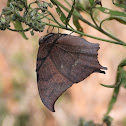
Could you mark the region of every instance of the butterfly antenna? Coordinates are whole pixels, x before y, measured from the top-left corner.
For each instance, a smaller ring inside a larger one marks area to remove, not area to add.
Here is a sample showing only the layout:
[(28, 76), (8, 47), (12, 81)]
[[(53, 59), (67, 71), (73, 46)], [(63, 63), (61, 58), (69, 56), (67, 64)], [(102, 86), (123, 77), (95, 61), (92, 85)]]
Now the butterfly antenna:
[(58, 34), (59, 32), (59, 27), (58, 29)]
[(73, 32), (73, 31), (69, 34), (70, 36)]
[(54, 29), (54, 26), (51, 31), (51, 34)]
[[(49, 30), (50, 26), (49, 26), (47, 30), (47, 33), (49, 33)], [(50, 20), (47, 21), (49, 21), (49, 25), (50, 24)]]

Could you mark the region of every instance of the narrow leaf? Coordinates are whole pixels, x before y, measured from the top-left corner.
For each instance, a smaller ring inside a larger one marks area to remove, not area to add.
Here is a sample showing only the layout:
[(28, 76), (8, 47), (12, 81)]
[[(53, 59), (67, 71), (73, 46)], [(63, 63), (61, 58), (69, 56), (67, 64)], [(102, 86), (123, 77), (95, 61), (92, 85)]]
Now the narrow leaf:
[(7, 3), (7, 7), (11, 6), (10, 5), (11, 0), (8, 0)]
[(115, 1), (113, 0), (112, 0), (113, 4), (118, 7), (126, 9), (126, 5), (121, 4), (113, 2)]
[(78, 17), (73, 16), (73, 23), (77, 29), (78, 31), (83, 32), (83, 29), (80, 24), (78, 19), (76, 18)]
[(73, 13), (75, 6), (75, 0), (73, 2), (73, 3), (72, 7), (66, 19), (66, 29), (67, 27), (67, 26)]
[(110, 17), (109, 20), (115, 20), (121, 23), (126, 25), (126, 18), (120, 17)]
[(95, 5), (94, 4), (94, 0), (89, 0), (91, 6)]
[(116, 81), (115, 85), (117, 85), (117, 83), (119, 83), (118, 86), (114, 89), (112, 97), (109, 103), (108, 109), (106, 115), (104, 116), (108, 116), (108, 115), (111, 111), (115, 103), (116, 103), (120, 88), (123, 84), (123, 79), (125, 79), (124, 73), (125, 71), (123, 69), (124, 66), (126, 66), (126, 59), (124, 60), (120, 63), (118, 67)]
[(126, 59), (125, 59), (120, 63), (119, 67), (123, 67), (126, 66)]
[(97, 9), (98, 9), (102, 12), (108, 14), (110, 14), (112, 16), (119, 16), (126, 17), (126, 13), (118, 11), (114, 11), (107, 8), (101, 7), (97, 7)]
[[(126, 88), (126, 71), (122, 68), (123, 69), (123, 73), (121, 74), (123, 74), (122, 81), (123, 82), (121, 82), (123, 87)], [(124, 59), (120, 64), (119, 66), (120, 68), (126, 66), (126, 59)]]
[(55, 2), (56, 1), (51, 0), (51, 1), (55, 6), (56, 4), (56, 10), (57, 12), (60, 17), (61, 21), (65, 24), (66, 24), (66, 19), (67, 21), (66, 17), (60, 8)]
[(106, 21), (113, 20), (115, 20), (125, 25), (126, 25), (126, 18), (122, 17), (111, 17), (104, 19), (101, 23), (101, 24)]
[(125, 89), (126, 87), (126, 71), (123, 71), (123, 72), (122, 85)]
[(119, 85), (119, 86), (115, 88), (111, 99), (109, 103), (108, 109), (106, 115), (107, 117), (108, 115), (112, 109), (115, 103), (116, 103), (117, 97), (118, 96), (121, 85)]
[[(13, 24), (16, 30), (23, 30), (23, 28), (21, 22), (17, 21), (13, 22)], [(27, 40), (28, 39), (24, 32), (19, 32), (23, 38)]]
[(122, 67), (118, 67), (118, 70), (116, 78), (116, 83), (112, 85), (107, 85), (101, 84), (102, 86), (110, 88), (115, 88), (119, 86), (119, 84), (120, 86), (122, 81), (123, 75)]
[(65, 24), (66, 24), (66, 17), (62, 11), (59, 6), (56, 8), (56, 10), (57, 12), (60, 17), (61, 21)]
[(111, 126), (113, 119), (112, 117), (108, 116), (104, 116), (103, 121), (103, 122), (105, 125), (106, 126)]

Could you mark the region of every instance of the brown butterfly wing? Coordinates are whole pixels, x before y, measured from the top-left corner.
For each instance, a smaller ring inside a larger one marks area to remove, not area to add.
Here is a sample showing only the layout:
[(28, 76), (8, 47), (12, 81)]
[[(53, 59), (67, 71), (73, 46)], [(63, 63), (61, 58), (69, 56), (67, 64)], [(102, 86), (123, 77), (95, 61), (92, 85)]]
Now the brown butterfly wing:
[[(41, 99), (45, 106), (50, 110), (54, 112), (54, 105), (56, 101), (62, 93), (70, 87), (73, 83), (71, 82), (61, 74), (60, 74), (52, 61), (48, 55), (48, 53), (50, 49), (52, 46), (53, 42), (49, 44), (48, 45), (49, 38), (48, 41), (46, 39), (46, 43), (40, 43), (40, 46), (38, 51), (37, 60), (37, 81), (39, 93)], [(57, 37), (54, 34), (53, 39)], [(49, 41), (51, 42), (51, 40)]]
[(70, 87), (73, 83), (71, 82), (58, 72), (57, 69), (53, 63), (50, 58), (47, 58), (45, 62), (43, 64), (38, 73), (39, 75), (38, 84), (38, 88), (40, 96), (41, 99), (45, 106), (50, 110), (54, 112), (55, 111), (54, 109), (54, 105), (56, 101), (62, 93)]
[(40, 40), (40, 46), (38, 51), (37, 62), (37, 78), (38, 88), (41, 99), (46, 107), (51, 111), (55, 111), (54, 109), (54, 105), (56, 101), (60, 96), (60, 95), (68, 89), (73, 84), (81, 81), (87, 77), (96, 70), (102, 69), (103, 67), (98, 63), (97, 56), (97, 52), (99, 48), (99, 44), (93, 44), (88, 42), (82, 38), (74, 36), (62, 34), (51, 34), (53, 35), (48, 34), (42, 41), (42, 44)]
[(68, 35), (67, 36), (63, 36), (58, 39), (56, 45), (53, 49), (52, 53), (50, 53), (50, 57), (58, 70), (62, 75), (72, 82), (75, 83), (79, 82), (83, 80), (87, 77), (92, 73), (95, 71), (99, 71), (103, 68), (99, 63), (97, 59), (98, 52), (97, 52), (99, 48), (99, 44), (95, 44), (87, 42), (85, 39), (79, 37)]

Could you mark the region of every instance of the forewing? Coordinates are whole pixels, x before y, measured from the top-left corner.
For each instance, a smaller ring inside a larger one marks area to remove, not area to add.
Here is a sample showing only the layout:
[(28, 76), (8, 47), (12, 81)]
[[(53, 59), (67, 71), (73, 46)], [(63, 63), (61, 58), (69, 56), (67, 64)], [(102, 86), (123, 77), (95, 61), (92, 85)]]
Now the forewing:
[(63, 36), (59, 38), (57, 42), (55, 47), (53, 49), (51, 53), (50, 52), (50, 57), (53, 62), (60, 73), (61, 74), (69, 80), (74, 83), (75, 83), (79, 82), (83, 80), (87, 77), (92, 73), (95, 71), (100, 71), (100, 69), (105, 69), (99, 63), (97, 58), (98, 54), (99, 44), (90, 43), (85, 40), (82, 38), (74, 36), (68, 35), (67, 36)]
[[(55, 111), (54, 109), (54, 105), (56, 101), (62, 93), (70, 87), (73, 83), (71, 82), (61, 74), (58, 71), (54, 64), (48, 56), (44, 62), (43, 62), (42, 58), (43, 60), (47, 54), (50, 47), (49, 45), (45, 44), (41, 44), (38, 51), (38, 54), (37, 59), (38, 57), (37, 64), (37, 68), (40, 68), (38, 69), (37, 70), (37, 80), (38, 88), (40, 96), (41, 99), (45, 106), (50, 110), (54, 112)], [(41, 67), (38, 66), (42, 65), (41, 66)]]
[(88, 42), (82, 38), (74, 36), (63, 34), (55, 34), (51, 33), (53, 34), (49, 34), (40, 41), (40, 46), (38, 51), (37, 60), (37, 68), (36, 70), (37, 74), (37, 78), (38, 88), (41, 99), (46, 107), (51, 111), (55, 111), (54, 109), (54, 105), (56, 101), (60, 96), (60, 95), (68, 89), (73, 84), (81, 81), (87, 77), (92, 73), (97, 70), (98, 71), (103, 68), (99, 63), (97, 59), (97, 58), (99, 46), (98, 44), (93, 44)]

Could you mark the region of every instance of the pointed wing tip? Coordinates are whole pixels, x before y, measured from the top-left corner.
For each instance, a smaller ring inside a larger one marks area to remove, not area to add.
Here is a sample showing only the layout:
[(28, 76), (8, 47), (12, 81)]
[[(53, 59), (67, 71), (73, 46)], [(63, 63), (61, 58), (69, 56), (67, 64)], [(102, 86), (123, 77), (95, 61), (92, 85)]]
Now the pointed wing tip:
[(53, 104), (49, 104), (49, 101), (48, 103), (43, 100), (42, 99), (43, 104), (52, 112), (55, 112), (54, 106), (55, 102)]
[(50, 108), (49, 108), (46, 106), (51, 112), (55, 112), (54, 106)]
[[(107, 67), (102, 67), (101, 69), (105, 70), (109, 69)], [(100, 69), (100, 73), (106, 74), (106, 72), (101, 70)]]
[[(96, 69), (94, 72), (102, 73), (103, 74), (107, 74), (105, 73), (107, 72), (103, 71), (109, 69), (106, 67), (102, 67), (100, 69)], [(101, 70), (102, 68), (103, 70)]]
[(46, 106), (51, 112), (55, 112), (54, 106), (53, 108), (50, 108)]
[(105, 67), (100, 68), (106, 70), (109, 68)]
[(51, 111), (54, 112), (55, 112), (55, 110)]

